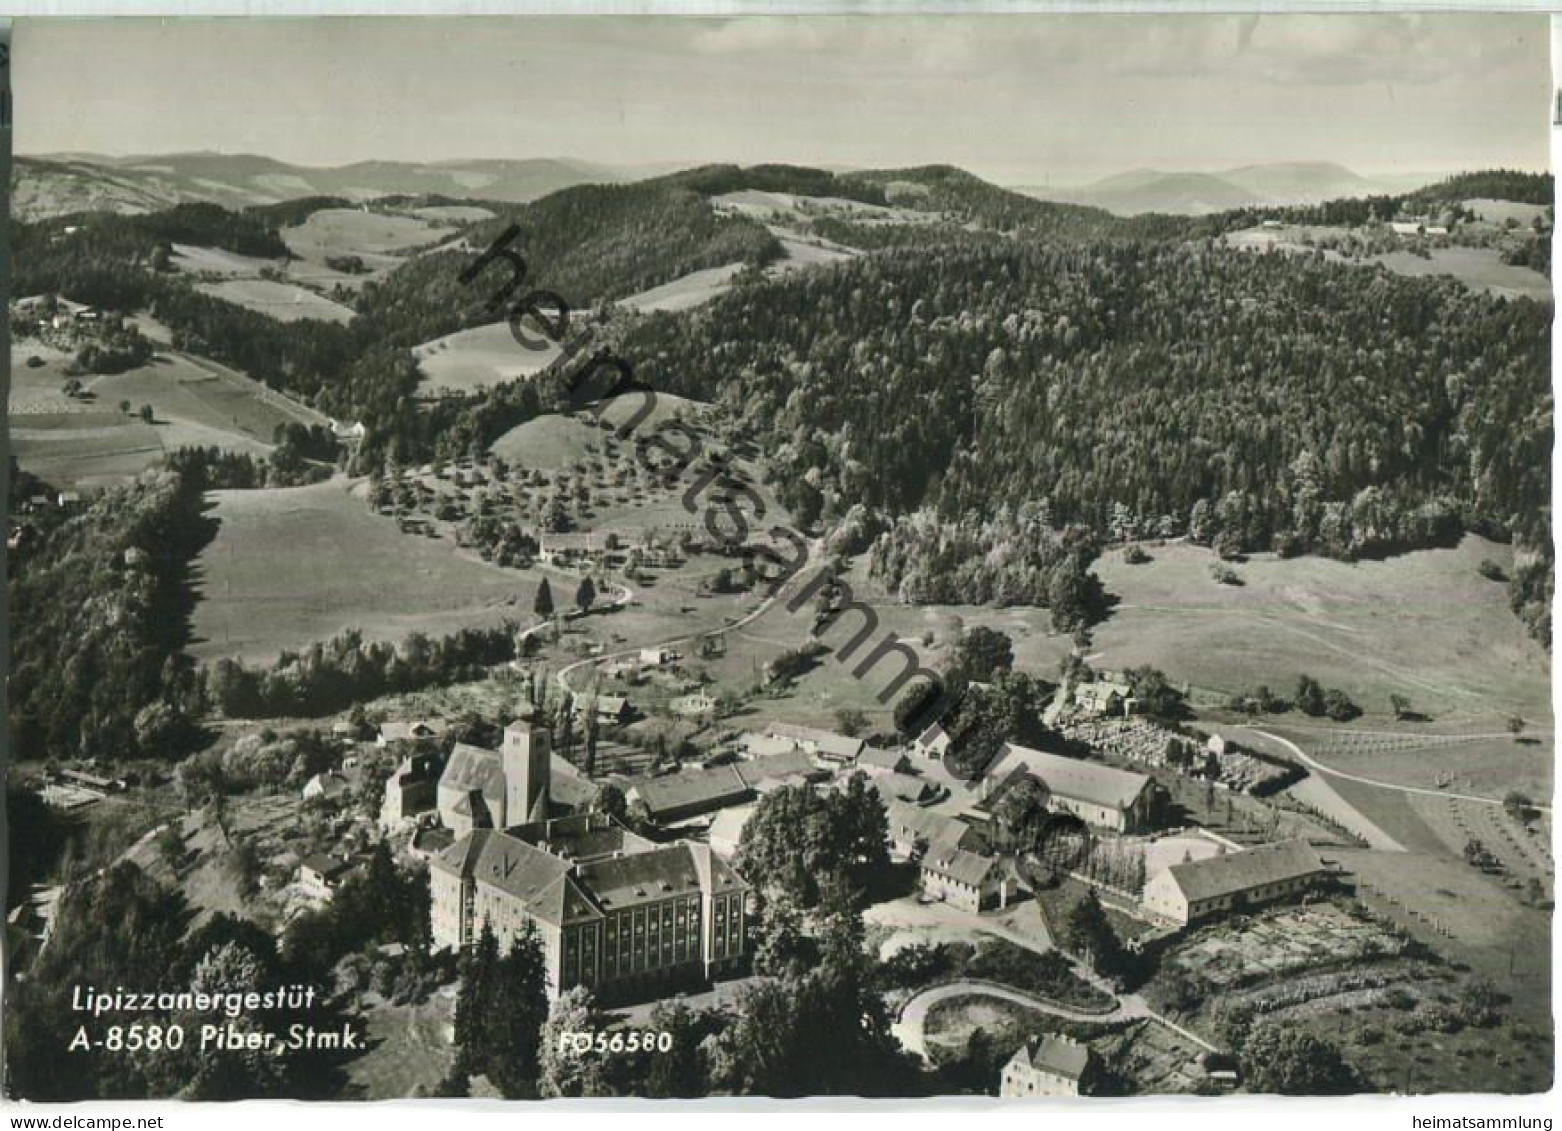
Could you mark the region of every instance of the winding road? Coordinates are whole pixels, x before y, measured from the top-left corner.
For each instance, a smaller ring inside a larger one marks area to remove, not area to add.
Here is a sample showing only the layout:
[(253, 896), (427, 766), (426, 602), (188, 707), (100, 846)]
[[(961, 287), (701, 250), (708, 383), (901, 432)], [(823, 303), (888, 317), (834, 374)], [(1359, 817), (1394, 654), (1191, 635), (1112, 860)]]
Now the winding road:
[(961, 997), (986, 997), (1005, 1001), (1070, 1021), (1101, 1024), (1121, 1021), (1148, 1020), (1162, 1025), (1210, 1052), (1219, 1051), (1213, 1044), (1153, 1011), (1141, 996), (1130, 994), (1118, 996), (1113, 1010), (1093, 1013), (1071, 1009), (1011, 988), (983, 982), (962, 981), (935, 986), (921, 992), (907, 1002), (891, 1030), (904, 1048), (926, 1059), (929, 1055), (926, 1040), (926, 1020), (933, 1006), (940, 1002)]
[[(1356, 783), (1407, 794), (1449, 799), (1496, 806), (1501, 806), (1505, 803), (1500, 799), (1445, 790), (1397, 784), (1339, 770), (1324, 764), (1305, 752), (1293, 742), (1270, 732), (1254, 727), (1246, 727), (1253, 733), (1269, 739), (1283, 746), (1308, 768), (1322, 775)], [(1551, 811), (1549, 806), (1533, 805), (1534, 809), (1547, 813)]]

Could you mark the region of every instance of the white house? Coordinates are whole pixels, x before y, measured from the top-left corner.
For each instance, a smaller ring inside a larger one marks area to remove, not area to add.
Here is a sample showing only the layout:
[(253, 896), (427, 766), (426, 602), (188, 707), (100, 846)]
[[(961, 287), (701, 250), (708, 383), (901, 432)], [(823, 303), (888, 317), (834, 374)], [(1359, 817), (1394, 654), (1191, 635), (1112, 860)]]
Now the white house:
[(1088, 1093), (1097, 1064), (1089, 1045), (1058, 1034), (1049, 1034), (1035, 1042), (1028, 1042), (1017, 1051), (1003, 1069), (1000, 1086), (1000, 1098), (1025, 1098), (1043, 1096), (1076, 1096)]
[(935, 722), (925, 729), (912, 743), (912, 747), (920, 756), (933, 759), (941, 758), (951, 745), (951, 740), (941, 723)]
[(923, 857), (920, 866), (921, 884), (924, 894), (973, 914), (996, 904), (1007, 906), (1008, 885), (1000, 863), (997, 859), (960, 848), (942, 848), (928, 851)]
[(1142, 898), (1143, 910), (1182, 926), (1224, 911), (1265, 904), (1294, 896), (1319, 884), (1331, 874), (1309, 843), (1300, 838), (1173, 865), (1152, 876), (1145, 886)]

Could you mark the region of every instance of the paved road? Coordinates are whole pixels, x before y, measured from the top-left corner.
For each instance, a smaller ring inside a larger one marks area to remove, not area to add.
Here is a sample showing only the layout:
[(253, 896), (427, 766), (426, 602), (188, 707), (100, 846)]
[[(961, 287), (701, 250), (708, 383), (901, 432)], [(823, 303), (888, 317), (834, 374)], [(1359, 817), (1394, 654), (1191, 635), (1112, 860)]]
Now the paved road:
[[(1503, 806), (1502, 799), (1429, 788), (1397, 784), (1367, 777), (1332, 768), (1309, 755), (1293, 742), (1272, 733), (1256, 728), (1248, 727), (1253, 733), (1263, 736), (1284, 746), (1309, 768), (1323, 775), (1402, 793), (1437, 798), (1446, 798), (1480, 804)], [(1534, 809), (1549, 813), (1550, 806), (1533, 805)]]
[(975, 982), (956, 982), (930, 988), (912, 998), (903, 1009), (900, 1018), (892, 1026), (892, 1032), (906, 1049), (926, 1059), (928, 1055), (925, 1030), (927, 1015), (937, 1002), (959, 997), (985, 997), (1006, 1001), (1070, 1021), (1101, 1024), (1119, 1021), (1148, 1020), (1163, 1025), (1208, 1051), (1219, 1051), (1211, 1043), (1153, 1011), (1141, 996), (1130, 994), (1117, 997), (1115, 1007), (1107, 1013), (1091, 1013), (1070, 1009), (1010, 988)]
[(1127, 1019), (1121, 1002), (1108, 1013), (1087, 1013), (1062, 1007), (1017, 990), (973, 982), (956, 982), (930, 988), (913, 997), (904, 1008), (899, 1019), (892, 1026), (892, 1031), (904, 1048), (926, 1059), (928, 1055), (925, 1031), (926, 1019), (932, 1007), (939, 1002), (959, 997), (986, 997), (1009, 1002), (1072, 1021), (1103, 1023)]

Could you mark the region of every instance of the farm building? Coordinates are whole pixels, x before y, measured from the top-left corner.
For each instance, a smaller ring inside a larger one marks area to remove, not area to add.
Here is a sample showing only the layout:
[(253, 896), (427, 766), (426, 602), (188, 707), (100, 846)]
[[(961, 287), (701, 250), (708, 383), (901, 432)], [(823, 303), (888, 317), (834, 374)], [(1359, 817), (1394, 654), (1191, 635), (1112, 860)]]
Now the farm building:
[(307, 780), (302, 790), (303, 800), (320, 799), (331, 801), (340, 799), (350, 791), (352, 783), (348, 776), (338, 771), (333, 770), (316, 774)]
[(966, 822), (898, 800), (885, 801), (887, 824), (892, 850), (901, 857), (914, 859), (929, 852), (958, 848), (973, 849), (981, 843), (980, 833)]
[(928, 727), (913, 741), (912, 748), (921, 756), (929, 758), (941, 758), (948, 750), (951, 744), (951, 739), (942, 724), (935, 722)]
[(1107, 715), (1128, 715), (1134, 713), (1137, 703), (1128, 684), (1113, 680), (1098, 680), (1094, 682), (1078, 684), (1073, 691), (1073, 702), (1076, 707), (1087, 714), (1102, 716)]
[(1049, 811), (1074, 815), (1086, 824), (1122, 833), (1138, 832), (1154, 825), (1165, 792), (1147, 775), (1006, 743), (984, 782), (984, 798), (969, 813), (975, 819), (987, 821), (1000, 794), (1027, 774), (1045, 786)]
[(1173, 865), (1154, 875), (1145, 885), (1142, 903), (1146, 911), (1182, 926), (1223, 911), (1285, 899), (1317, 886), (1331, 874), (1312, 847), (1305, 839), (1296, 839)]
[(911, 762), (904, 751), (899, 749), (890, 750), (873, 747), (864, 747), (855, 764), (871, 775), (876, 774), (894, 773), (905, 774), (911, 770)]
[(573, 697), (572, 706), (575, 716), (580, 717), (593, 710), (598, 723), (614, 725), (625, 725), (633, 716), (633, 706), (626, 697), (609, 695), (599, 696), (576, 692)]
[(447, 733), (448, 725), (443, 719), (420, 719), (403, 721), (387, 721), (378, 728), (376, 744), (382, 748), (395, 741), (408, 741), (419, 742), (432, 741), (442, 737)]
[(789, 749), (781, 752), (753, 758), (740, 764), (739, 771), (744, 779), (758, 789), (768, 782), (787, 783), (818, 780), (828, 776), (828, 771), (821, 770), (809, 755), (798, 749)]
[(678, 658), (677, 653), (668, 647), (652, 647), (640, 649), (640, 662), (642, 666), (660, 667), (673, 662)]
[(729, 765), (697, 770), (687, 770), (669, 775), (639, 779), (625, 789), (625, 798), (631, 804), (639, 802), (644, 805), (651, 819), (661, 824), (670, 824), (748, 802), (755, 794), (736, 767)]
[(931, 781), (911, 774), (892, 772), (877, 774), (870, 779), (870, 783), (885, 801), (898, 800), (918, 805), (932, 802), (939, 794), (938, 787)]
[(772, 723), (766, 733), (772, 737), (789, 740), (799, 749), (827, 760), (844, 764), (855, 763), (866, 745), (864, 741), (817, 728), (781, 723)]
[(535, 535), (538, 546), (538, 559), (545, 564), (562, 567), (594, 565), (602, 559), (607, 547), (602, 534), (588, 532), (551, 533), (539, 530)]
[(1097, 1067), (1093, 1052), (1088, 1045), (1058, 1034), (1048, 1034), (1038, 1041), (1028, 1042), (1017, 1051), (1003, 1069), (999, 1093), (1001, 1098), (1025, 1098), (1043, 1096), (1076, 1096), (1089, 1093)]
[(297, 876), (298, 886), (309, 895), (319, 899), (329, 900), (353, 868), (351, 861), (336, 857), (317, 854), (305, 857), (300, 863)]
[(999, 860), (964, 849), (956, 847), (928, 851), (921, 860), (920, 875), (922, 891), (927, 896), (973, 914), (995, 905), (1007, 906), (1008, 884)]

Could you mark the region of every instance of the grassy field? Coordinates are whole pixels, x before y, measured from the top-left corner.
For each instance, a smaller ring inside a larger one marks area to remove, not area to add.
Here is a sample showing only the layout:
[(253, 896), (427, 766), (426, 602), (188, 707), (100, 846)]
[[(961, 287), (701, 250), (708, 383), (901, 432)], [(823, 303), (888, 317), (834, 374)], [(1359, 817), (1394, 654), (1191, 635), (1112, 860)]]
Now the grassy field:
[(534, 351), (523, 348), (510, 333), (507, 323), (498, 322), (450, 334), (415, 347), (414, 354), (425, 378), (419, 394), (436, 396), (443, 392), (469, 392), (538, 372), (554, 361), (561, 351), (557, 345), (548, 342), (547, 349)]
[(461, 627), (529, 622), (537, 578), (492, 566), (458, 553), (448, 542), (402, 533), (394, 519), (375, 515), (349, 491), (348, 481), (334, 480), (304, 488), (214, 492), (219, 531), (198, 560), (200, 599), (193, 618), (197, 641), (191, 650), (200, 660), (231, 656), (253, 661), (271, 660), (281, 651), (328, 638), (347, 628), (360, 628), (368, 639), (397, 640), (416, 630), (442, 636)]
[(310, 319), (345, 324), (355, 316), (353, 310), (300, 286), (260, 279), (231, 279), (217, 283), (204, 283), (196, 286), (201, 292), (284, 322)]
[(443, 225), (412, 217), (350, 209), (321, 209), (311, 214), (305, 222), (282, 233), (284, 241), (295, 255), (311, 259), (322, 258), (327, 255), (394, 255), (424, 246), (441, 238), (449, 230)]
[[(602, 423), (619, 428), (631, 423), (647, 402), (639, 395), (616, 398), (604, 410), (598, 420), (590, 411), (564, 416), (551, 414), (540, 416), (507, 432), (491, 445), (492, 453), (529, 470), (556, 470), (601, 457), (608, 439)], [(632, 445), (636, 437), (649, 436), (664, 422), (676, 418), (695, 420), (704, 416), (708, 408), (699, 402), (667, 393), (657, 393), (648, 415), (636, 425), (635, 435), (624, 442)], [(623, 529), (622, 523), (639, 529), (663, 520), (634, 514), (643, 507), (631, 507), (606, 515), (596, 524), (603, 529)], [(507, 336), (511, 350), (524, 354)], [(685, 441), (675, 438), (668, 442), (682, 447)]]
[[(276, 394), (235, 371), (184, 354), (157, 354), (149, 364), (119, 374), (83, 378), (84, 395), (73, 399), (62, 394), (66, 359), (58, 352), (28, 340), (13, 347), (12, 428), (12, 450), (24, 467), (63, 487), (98, 487), (125, 480), (159, 460), (165, 453), (186, 446), (210, 446), (262, 456), (270, 452), (276, 425), (289, 421), (324, 423), (325, 417)], [(153, 422), (148, 424), (135, 415), (144, 404), (153, 407)], [(29, 368), (24, 359), (36, 355), (46, 360), (43, 367)], [(119, 411), (124, 400), (131, 404), (131, 415)]]
[[(1332, 247), (1324, 248), (1325, 257), (1334, 261), (1382, 265), (1393, 273), (1408, 277), (1453, 276), (1471, 289), (1506, 297), (1525, 297), (1548, 303), (1553, 299), (1550, 280), (1532, 269), (1503, 263), (1498, 249), (1490, 247), (1453, 246), (1427, 248), (1430, 258), (1424, 258), (1407, 250), (1397, 250), (1364, 258), (1348, 259)], [(1288, 253), (1311, 254), (1315, 250), (1306, 241), (1325, 243), (1351, 237), (1352, 229), (1322, 225), (1294, 225), (1279, 229), (1254, 228), (1227, 234), (1223, 239), (1228, 246), (1249, 251), (1275, 250)], [(1500, 209), (1493, 207), (1491, 218), (1497, 223), (1507, 216), (1509, 208), (1524, 209), (1531, 206), (1509, 205)]]
[(673, 281), (647, 290), (620, 300), (620, 305), (641, 313), (664, 311), (672, 312), (693, 309), (719, 297), (731, 289), (732, 280), (742, 269), (743, 263), (732, 263), (691, 273)]
[(1497, 730), (1511, 713), (1549, 725), (1550, 659), (1524, 632), (1508, 607), (1505, 586), (1479, 576), (1476, 566), (1487, 557), (1507, 567), (1510, 548), (1470, 536), (1457, 549), (1420, 551), (1380, 562), (1343, 563), (1312, 557), (1284, 560), (1263, 554), (1235, 567), (1243, 585), (1219, 585), (1209, 574), (1212, 553), (1186, 544), (1151, 548), (1152, 562), (1131, 567), (1114, 553), (1097, 565), (1104, 584), (1121, 601), (1109, 619), (1094, 631), (1096, 664), (1117, 669), (1148, 663), (1164, 669), (1173, 679), (1224, 692), (1250, 689), (1261, 682), (1288, 696), (1301, 672), (1347, 692), (1373, 720), (1390, 716), (1389, 695), (1399, 693), (1444, 726)]
[(1408, 277), (1437, 276), (1452, 276), (1472, 289), (1503, 297), (1523, 297), (1549, 303), (1552, 298), (1551, 282), (1543, 275), (1529, 268), (1502, 263), (1499, 251), (1493, 248), (1455, 246), (1431, 249), (1429, 260), (1404, 251), (1391, 252), (1374, 259), (1396, 274)]

